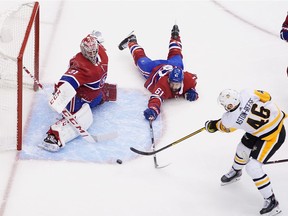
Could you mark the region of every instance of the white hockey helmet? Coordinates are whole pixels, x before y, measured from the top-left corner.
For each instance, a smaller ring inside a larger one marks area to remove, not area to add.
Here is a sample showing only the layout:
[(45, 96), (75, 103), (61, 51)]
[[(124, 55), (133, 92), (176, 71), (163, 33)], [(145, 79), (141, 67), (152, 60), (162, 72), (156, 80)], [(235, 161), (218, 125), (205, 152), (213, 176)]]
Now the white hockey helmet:
[(239, 105), (240, 101), (240, 95), (236, 90), (230, 89), (225, 89), (219, 94), (218, 99), (218, 103), (219, 103), (224, 107), (226, 111), (231, 111), (233, 110)]
[(81, 41), (80, 46), (81, 52), (85, 58), (86, 58), (92, 62), (94, 64), (98, 63), (97, 62), (97, 56), (99, 47), (98, 42), (95, 36), (89, 34)]

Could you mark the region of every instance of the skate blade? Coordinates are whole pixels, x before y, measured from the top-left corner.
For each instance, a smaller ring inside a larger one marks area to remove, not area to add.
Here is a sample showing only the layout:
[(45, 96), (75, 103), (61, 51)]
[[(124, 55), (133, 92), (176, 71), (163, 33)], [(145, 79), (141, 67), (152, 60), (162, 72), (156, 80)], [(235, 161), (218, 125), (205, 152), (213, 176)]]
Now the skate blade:
[(60, 147), (55, 145), (45, 144), (46, 143), (43, 143), (36, 145), (41, 149), (51, 152), (56, 152), (60, 150)]
[(282, 212), (280, 208), (279, 207), (278, 205), (277, 207), (276, 207), (272, 210), (269, 212), (265, 214), (262, 215), (264, 216), (273, 216), (278, 215)]
[(155, 166), (156, 169), (161, 169), (166, 167), (170, 165), (170, 163), (165, 165), (159, 166), (158, 164), (156, 165)]
[(234, 179), (229, 182), (221, 182), (221, 186), (224, 186), (238, 181), (242, 178), (240, 177), (238, 177)]

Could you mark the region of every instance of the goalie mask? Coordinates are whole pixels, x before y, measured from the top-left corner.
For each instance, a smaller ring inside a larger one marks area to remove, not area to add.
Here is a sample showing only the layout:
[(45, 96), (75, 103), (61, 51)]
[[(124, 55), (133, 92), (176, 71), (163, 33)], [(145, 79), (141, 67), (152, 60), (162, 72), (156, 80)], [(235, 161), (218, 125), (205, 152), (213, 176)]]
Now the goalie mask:
[(95, 37), (89, 34), (89, 35), (82, 40), (80, 46), (81, 52), (85, 58), (86, 58), (92, 62), (94, 64), (98, 63), (97, 62), (97, 58), (98, 50), (99, 46), (97, 41)]
[(225, 109), (225, 110), (229, 112), (232, 111), (237, 108), (237, 107), (240, 103), (240, 97), (239, 93), (235, 90), (230, 89), (226, 89), (221, 92), (218, 97), (218, 103), (220, 103)]

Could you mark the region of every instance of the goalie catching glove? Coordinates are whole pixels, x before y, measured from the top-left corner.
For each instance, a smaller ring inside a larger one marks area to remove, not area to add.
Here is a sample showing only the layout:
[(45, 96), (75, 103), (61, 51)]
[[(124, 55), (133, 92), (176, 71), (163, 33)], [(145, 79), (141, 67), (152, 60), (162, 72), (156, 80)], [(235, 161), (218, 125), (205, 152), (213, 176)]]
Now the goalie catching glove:
[(104, 42), (104, 39), (101, 32), (99, 31), (93, 30), (91, 34), (91, 35), (95, 37), (98, 43), (100, 44)]
[(205, 127), (206, 131), (210, 132), (208, 133), (213, 133), (217, 131), (218, 131), (217, 124), (217, 122), (220, 120), (210, 120), (205, 122)]

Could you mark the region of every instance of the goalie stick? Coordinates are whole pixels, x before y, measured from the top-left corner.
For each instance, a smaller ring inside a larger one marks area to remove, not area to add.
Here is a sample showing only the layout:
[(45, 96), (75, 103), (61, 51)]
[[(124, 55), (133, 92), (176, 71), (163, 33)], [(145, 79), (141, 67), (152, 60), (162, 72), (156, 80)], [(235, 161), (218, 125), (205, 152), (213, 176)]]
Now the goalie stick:
[(202, 128), (201, 128), (185, 136), (159, 149), (151, 152), (147, 152), (138, 150), (132, 147), (130, 147), (130, 150), (134, 152), (135, 153), (142, 155), (148, 156), (153, 155), (166, 149), (183, 141), (203, 131), (204, 129), (205, 131), (205, 127), (204, 127)]
[[(117, 133), (114, 133), (112, 132), (108, 134), (103, 134), (105, 135), (101, 136), (92, 135), (80, 125), (71, 113), (65, 108), (62, 112), (63, 117), (76, 129), (80, 136), (88, 142), (93, 143), (94, 143), (117, 137)], [(39, 88), (45, 92), (48, 97), (48, 94), (41, 83), (34, 77), (26, 67), (23, 67), (23, 68), (28, 75), (32, 78)]]

